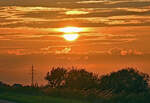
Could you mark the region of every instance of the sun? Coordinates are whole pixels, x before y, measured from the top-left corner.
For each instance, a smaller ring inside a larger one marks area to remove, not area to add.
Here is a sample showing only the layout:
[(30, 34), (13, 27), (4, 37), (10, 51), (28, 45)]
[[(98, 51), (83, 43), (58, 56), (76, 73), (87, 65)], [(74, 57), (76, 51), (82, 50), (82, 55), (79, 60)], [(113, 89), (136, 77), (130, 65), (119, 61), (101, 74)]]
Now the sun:
[(70, 41), (74, 41), (75, 40), (80, 36), (77, 34), (64, 34), (63, 36), (65, 40)]
[(79, 34), (82, 30), (83, 32), (83, 29), (78, 27), (66, 27), (62, 28), (57, 29), (59, 30), (57, 31), (62, 32), (64, 33), (62, 36), (65, 40), (70, 41), (75, 41), (79, 36)]
[(65, 28), (60, 28), (59, 30), (60, 32), (69, 33), (74, 33), (81, 32), (83, 30), (81, 28), (75, 27), (63, 27)]

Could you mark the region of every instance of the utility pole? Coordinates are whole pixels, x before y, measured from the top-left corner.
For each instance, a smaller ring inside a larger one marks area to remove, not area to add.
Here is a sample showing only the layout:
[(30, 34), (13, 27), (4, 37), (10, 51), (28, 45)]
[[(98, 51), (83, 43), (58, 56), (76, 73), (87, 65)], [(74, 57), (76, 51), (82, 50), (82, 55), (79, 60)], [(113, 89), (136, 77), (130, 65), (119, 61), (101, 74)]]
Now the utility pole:
[(32, 72), (31, 80), (31, 84), (32, 88), (34, 85), (34, 66), (32, 64), (32, 69), (31, 73)]

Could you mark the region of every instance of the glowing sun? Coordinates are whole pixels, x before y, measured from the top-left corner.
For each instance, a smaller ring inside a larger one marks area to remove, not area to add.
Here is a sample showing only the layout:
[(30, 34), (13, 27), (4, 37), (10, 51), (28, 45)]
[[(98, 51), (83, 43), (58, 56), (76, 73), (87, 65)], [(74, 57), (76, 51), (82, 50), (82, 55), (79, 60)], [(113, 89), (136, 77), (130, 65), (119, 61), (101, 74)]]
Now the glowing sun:
[(76, 27), (63, 27), (65, 28), (60, 28), (59, 31), (64, 33), (64, 35), (62, 36), (65, 40), (69, 41), (73, 41), (77, 39), (79, 36), (79, 34), (78, 33), (82, 31), (82, 28)]
[(64, 28), (60, 28), (59, 31), (66, 33), (75, 33), (76, 31), (76, 33), (81, 31), (83, 29), (76, 27), (66, 27)]
[(70, 41), (74, 41), (75, 40), (80, 36), (77, 34), (64, 34), (63, 36), (65, 40)]

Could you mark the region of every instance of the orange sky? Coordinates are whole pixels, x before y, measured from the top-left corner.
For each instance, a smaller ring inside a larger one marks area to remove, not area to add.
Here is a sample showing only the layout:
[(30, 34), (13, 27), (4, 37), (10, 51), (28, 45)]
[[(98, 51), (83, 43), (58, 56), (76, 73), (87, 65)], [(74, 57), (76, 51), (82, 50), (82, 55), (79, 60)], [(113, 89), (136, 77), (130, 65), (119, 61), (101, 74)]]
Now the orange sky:
[[(81, 68), (85, 68), (89, 71), (96, 72), (102, 74), (117, 70), (123, 67), (134, 67), (139, 69), (139, 70), (150, 74), (150, 69), (149, 71), (150, 63), (149, 65), (150, 57), (150, 12), (150, 1), (146, 0), (77, 0), (33, 0), (35, 1), (27, 0), (0, 0), (0, 80), (9, 83), (18, 83), (29, 84), (31, 75), (31, 65), (34, 64), (36, 71), (35, 80), (40, 84), (45, 82), (43, 78), (51, 67), (56, 66), (62, 66), (67, 67), (75, 66)], [(64, 39), (64, 34), (69, 34), (71, 33), (60, 31), (58, 30), (65, 27), (78, 27), (79, 31), (76, 32), (74, 31), (70, 34), (78, 34), (77, 40), (72, 41), (68, 41)]]

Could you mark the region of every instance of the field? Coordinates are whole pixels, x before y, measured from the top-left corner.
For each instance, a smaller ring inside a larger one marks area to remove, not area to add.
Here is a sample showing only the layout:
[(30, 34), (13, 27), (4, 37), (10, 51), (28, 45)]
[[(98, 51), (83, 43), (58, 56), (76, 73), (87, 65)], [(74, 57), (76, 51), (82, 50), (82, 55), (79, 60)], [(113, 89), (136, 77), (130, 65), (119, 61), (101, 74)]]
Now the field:
[(124, 94), (116, 95), (109, 97), (103, 97), (96, 99), (91, 100), (85, 99), (67, 98), (66, 96), (66, 98), (58, 96), (58, 97), (43, 95), (45, 94), (38, 94), (36, 95), (31, 93), (31, 94), (22, 93), (12, 92), (5, 92), (4, 94), (4, 92), (0, 94), (0, 99), (2, 100), (6, 100), (18, 103), (150, 103), (150, 93), (133, 94)]
[(89, 103), (86, 101), (76, 100), (61, 98), (59, 98), (47, 96), (42, 95), (44, 96), (40, 95), (40, 96), (31, 95), (21, 94), (15, 93), (11, 93), (7, 92), (7, 93), (0, 94), (0, 99), (11, 101), (19, 103)]

